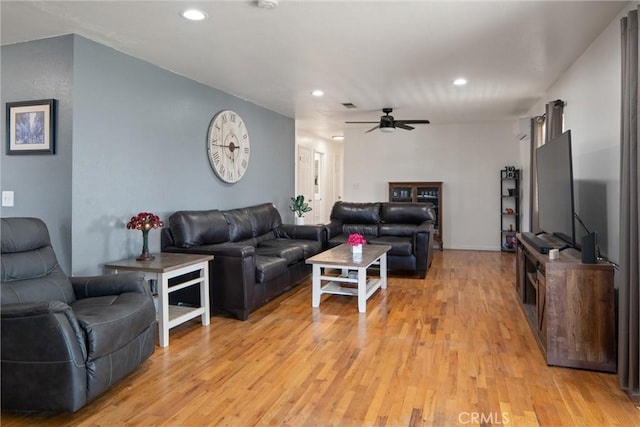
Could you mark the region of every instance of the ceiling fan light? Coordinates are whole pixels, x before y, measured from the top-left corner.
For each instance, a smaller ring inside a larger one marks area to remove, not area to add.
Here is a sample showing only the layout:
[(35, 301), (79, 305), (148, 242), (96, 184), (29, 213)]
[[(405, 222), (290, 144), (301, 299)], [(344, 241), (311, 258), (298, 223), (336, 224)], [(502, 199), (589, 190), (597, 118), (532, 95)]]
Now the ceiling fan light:
[(395, 131), (395, 127), (389, 126), (381, 126), (380, 129), (381, 132), (390, 133), (394, 132)]

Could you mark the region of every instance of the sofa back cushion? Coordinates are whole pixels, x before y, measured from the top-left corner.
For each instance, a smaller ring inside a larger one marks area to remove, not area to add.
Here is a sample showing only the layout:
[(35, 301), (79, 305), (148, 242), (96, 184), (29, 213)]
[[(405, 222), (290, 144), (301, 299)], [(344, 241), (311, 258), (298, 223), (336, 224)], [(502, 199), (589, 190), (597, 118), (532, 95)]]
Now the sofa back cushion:
[(357, 233), (366, 236), (378, 236), (378, 224), (342, 224), (342, 233), (348, 235), (353, 233)]
[(379, 227), (379, 235), (382, 236), (408, 237), (412, 237), (417, 227), (413, 224), (381, 224)]
[(195, 246), (214, 244), (229, 241), (229, 228), (226, 220), (223, 214), (218, 210), (205, 210), (203, 211), (180, 211), (176, 212), (169, 217), (169, 226), (175, 245), (182, 248), (187, 248)]
[(430, 203), (406, 203), (390, 202), (388, 203), (383, 203), (381, 207), (381, 221), (387, 224), (412, 224), (417, 225), (430, 220), (434, 220), (432, 214), (433, 205)]
[(48, 230), (44, 222), (36, 218), (2, 218), (1, 223), (0, 235), (1, 239), (1, 252), (0, 263), (1, 286), (0, 295), (2, 304), (50, 301), (59, 301), (69, 304), (76, 300), (70, 281), (61, 269), (51, 245)]
[(268, 233), (273, 239), (273, 230), (281, 225), (282, 223), (281, 217), (278, 211), (274, 205), (270, 203), (264, 203), (264, 204), (248, 207), (244, 209), (250, 220), (253, 228), (253, 236), (256, 237), (262, 236)]
[(333, 207), (331, 214), (331, 220), (336, 220), (340, 221), (344, 224), (378, 224), (380, 221), (380, 203), (375, 202), (373, 203), (336, 202)]
[(246, 209), (233, 209), (231, 210), (223, 211), (229, 231), (229, 242), (238, 242), (250, 239), (254, 236), (253, 231), (253, 225), (250, 216), (247, 214)]

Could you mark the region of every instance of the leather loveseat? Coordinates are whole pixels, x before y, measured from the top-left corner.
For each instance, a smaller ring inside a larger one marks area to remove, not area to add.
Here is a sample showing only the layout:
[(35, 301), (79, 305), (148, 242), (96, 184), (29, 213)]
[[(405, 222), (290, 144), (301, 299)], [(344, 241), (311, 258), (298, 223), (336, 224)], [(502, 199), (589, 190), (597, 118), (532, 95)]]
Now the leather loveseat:
[(134, 370), (155, 351), (155, 309), (152, 297), (142, 275), (134, 273), (87, 277), (67, 277), (61, 269), (52, 248), (46, 224), (37, 218), (2, 218), (1, 223), (1, 364), (2, 410), (23, 411), (76, 411)]
[(354, 233), (362, 234), (369, 244), (379, 244), (390, 245), (391, 249), (387, 255), (387, 262), (388, 270), (416, 274), (421, 278), (426, 277), (426, 273), (432, 262), (434, 241), (433, 237), (435, 212), (431, 203), (414, 203), (380, 202), (364, 203), (338, 202), (333, 205), (330, 219), (330, 223), (326, 225), (328, 232), (328, 246), (333, 247), (346, 242), (349, 234)]
[[(212, 312), (221, 311), (231, 314), (241, 320), (246, 320), (251, 312), (300, 283), (310, 274), (310, 268), (304, 260), (326, 248), (326, 229), (320, 225), (294, 225), (282, 224), (281, 216), (273, 204), (264, 204), (232, 210), (179, 211), (169, 216), (168, 227), (162, 228), (161, 243), (163, 252), (193, 253), (215, 255), (210, 264), (210, 300)], [(176, 293), (183, 303), (190, 304), (199, 301), (194, 294)]]

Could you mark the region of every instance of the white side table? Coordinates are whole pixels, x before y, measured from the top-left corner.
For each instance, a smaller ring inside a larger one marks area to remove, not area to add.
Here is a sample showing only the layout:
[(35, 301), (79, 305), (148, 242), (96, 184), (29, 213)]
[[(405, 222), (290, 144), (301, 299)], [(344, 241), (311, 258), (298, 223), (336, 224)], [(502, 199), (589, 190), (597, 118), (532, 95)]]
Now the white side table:
[[(200, 315), (202, 320), (202, 325), (208, 325), (210, 320), (209, 293), (209, 261), (213, 259), (212, 255), (168, 253), (155, 253), (155, 259), (147, 261), (138, 261), (134, 258), (104, 264), (105, 269), (110, 270), (117, 274), (120, 271), (134, 271), (143, 272), (146, 279), (157, 279), (158, 302), (159, 346), (166, 347), (169, 343), (169, 329), (183, 323)], [(196, 285), (200, 285), (200, 307), (190, 307), (169, 305), (169, 293)], [(169, 279), (196, 272), (200, 274), (195, 278), (169, 287)]]

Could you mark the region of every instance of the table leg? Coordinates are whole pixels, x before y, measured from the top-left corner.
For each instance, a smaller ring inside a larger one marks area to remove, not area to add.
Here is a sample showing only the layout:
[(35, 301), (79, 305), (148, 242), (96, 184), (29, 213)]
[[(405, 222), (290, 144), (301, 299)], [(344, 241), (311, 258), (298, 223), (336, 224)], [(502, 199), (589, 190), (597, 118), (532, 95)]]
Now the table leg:
[(366, 273), (366, 268), (362, 267), (358, 267), (358, 309), (360, 313), (366, 313), (367, 286)]
[(208, 266), (209, 262), (206, 262), (201, 270), (202, 280), (200, 284), (201, 306), (204, 307), (204, 311), (201, 317), (202, 321), (202, 325), (209, 325), (210, 321), (210, 310), (209, 287), (209, 279)]
[(380, 261), (380, 278), (382, 282), (381, 286), (382, 290), (387, 288), (387, 254), (385, 253), (381, 256)]
[(320, 280), (321, 273), (321, 267), (317, 264), (313, 264), (312, 269), (312, 307), (319, 307), (320, 302), (321, 290), (321, 278)]
[(158, 274), (158, 309), (159, 317), (158, 321), (159, 341), (160, 347), (167, 347), (169, 344), (169, 307), (168, 278), (163, 274)]

